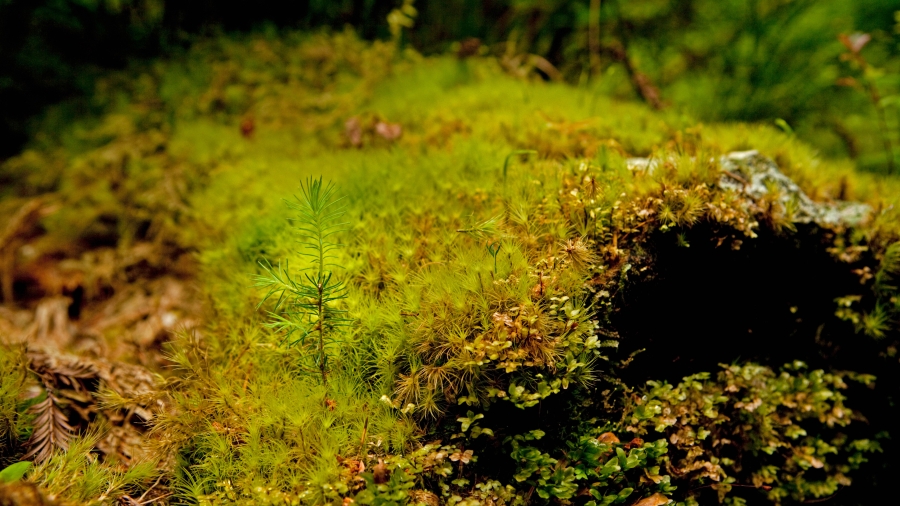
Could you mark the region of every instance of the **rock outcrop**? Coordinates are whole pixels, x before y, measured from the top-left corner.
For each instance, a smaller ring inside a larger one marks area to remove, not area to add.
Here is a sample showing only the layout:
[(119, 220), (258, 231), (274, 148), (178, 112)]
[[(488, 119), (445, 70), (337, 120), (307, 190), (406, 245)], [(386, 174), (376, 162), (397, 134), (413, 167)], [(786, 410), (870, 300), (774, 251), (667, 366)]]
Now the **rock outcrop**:
[[(728, 153), (720, 158), (719, 163), (721, 174), (718, 184), (719, 188), (739, 193), (747, 198), (746, 206), (753, 205), (771, 193), (777, 193), (777, 199), (785, 208), (792, 210), (791, 218), (794, 223), (814, 223), (824, 226), (856, 226), (867, 220), (873, 210), (868, 204), (841, 201), (825, 202), (814, 202), (797, 184), (781, 171), (775, 162), (754, 150)], [(644, 158), (632, 158), (627, 160), (628, 167), (633, 170), (642, 170), (652, 173), (658, 165), (656, 160)]]

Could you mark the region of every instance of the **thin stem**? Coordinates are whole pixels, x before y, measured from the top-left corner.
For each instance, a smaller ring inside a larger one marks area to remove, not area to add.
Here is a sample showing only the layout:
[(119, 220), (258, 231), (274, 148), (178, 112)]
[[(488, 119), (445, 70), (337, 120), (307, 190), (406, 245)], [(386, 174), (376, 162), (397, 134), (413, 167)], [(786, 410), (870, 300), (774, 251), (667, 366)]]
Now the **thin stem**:
[(317, 300), (318, 320), (317, 324), (319, 336), (318, 350), (319, 360), (318, 359), (320, 372), (322, 377), (323, 385), (327, 387), (326, 369), (324, 349), (324, 315), (325, 317), (323, 299), (323, 284), (320, 276), (317, 284), (318, 296)]
[(365, 450), (365, 446), (367, 435), (369, 421), (368, 404), (365, 404), (364, 407), (365, 416), (364, 423), (360, 440), (360, 447), (357, 456), (358, 460)]

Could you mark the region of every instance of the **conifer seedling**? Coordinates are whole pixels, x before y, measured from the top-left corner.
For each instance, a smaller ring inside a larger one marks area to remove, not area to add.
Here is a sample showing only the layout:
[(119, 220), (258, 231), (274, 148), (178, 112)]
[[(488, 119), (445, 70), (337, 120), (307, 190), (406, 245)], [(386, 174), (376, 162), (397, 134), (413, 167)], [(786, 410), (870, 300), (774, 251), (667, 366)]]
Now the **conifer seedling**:
[(344, 282), (335, 278), (332, 269), (335, 265), (336, 251), (341, 245), (335, 241), (335, 236), (344, 230), (344, 224), (340, 220), (344, 212), (344, 207), (336, 197), (333, 184), (324, 184), (321, 177), (317, 179), (310, 178), (301, 185), (301, 196), (295, 196), (295, 201), (287, 201), (288, 206), (297, 213), (292, 225), (299, 235), (300, 255), (309, 258), (310, 264), (300, 279), (291, 275), (288, 261), (275, 268), (267, 261), (259, 262), (267, 274), (256, 277), (256, 286), (270, 289), (258, 307), (277, 293), (279, 297), (270, 313), (272, 319), (266, 326), (285, 335), (285, 342), (310, 351), (323, 383), (327, 385), (327, 345), (335, 343), (334, 334), (336, 328), (347, 324), (346, 311), (333, 307), (336, 302), (346, 298), (346, 286)]

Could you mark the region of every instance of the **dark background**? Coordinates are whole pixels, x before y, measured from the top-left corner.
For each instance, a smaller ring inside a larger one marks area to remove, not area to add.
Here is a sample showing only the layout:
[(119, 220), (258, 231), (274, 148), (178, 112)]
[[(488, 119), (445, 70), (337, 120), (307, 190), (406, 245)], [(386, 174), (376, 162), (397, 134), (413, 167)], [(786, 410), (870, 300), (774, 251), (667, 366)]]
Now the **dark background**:
[[(584, 84), (587, 78), (603, 92), (641, 100), (641, 91), (621, 79), (607, 78), (626, 64), (659, 90), (662, 106), (679, 108), (701, 120), (785, 121), (801, 136), (821, 149), (825, 155), (855, 157), (862, 168), (885, 171), (889, 160), (879, 136), (897, 136), (897, 106), (886, 100), (881, 124), (864, 86), (840, 86), (840, 77), (863, 75), (860, 67), (840, 58), (846, 50), (838, 40), (839, 33), (868, 32), (873, 37), (862, 53), (874, 69), (881, 98), (892, 97), (900, 86), (895, 12), (900, 10), (900, 0), (835, 1), (789, 0), (588, 0), (574, 1), (544, 0), (417, 0), (415, 25), (404, 33), (402, 43), (428, 55), (450, 51), (454, 42), (477, 37), (490, 55), (510, 51), (540, 55), (557, 68), (565, 81)], [(350, 26), (366, 39), (390, 37), (386, 16), (403, 1), (341, 0), (226, 2), (203, 0), (0, 0), (0, 160), (18, 152), (28, 140), (30, 127), (49, 104), (88, 96), (99, 74), (179, 52), (199, 38), (238, 32), (294, 30), (338, 30)], [(589, 32), (595, 26), (599, 46), (592, 47)], [(601, 57), (592, 62), (592, 51)]]

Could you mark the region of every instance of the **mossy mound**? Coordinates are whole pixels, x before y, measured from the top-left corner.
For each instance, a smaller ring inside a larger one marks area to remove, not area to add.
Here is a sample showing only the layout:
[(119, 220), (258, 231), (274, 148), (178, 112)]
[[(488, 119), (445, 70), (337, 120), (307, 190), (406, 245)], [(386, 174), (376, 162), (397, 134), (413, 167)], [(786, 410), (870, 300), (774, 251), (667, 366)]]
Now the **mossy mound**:
[[(384, 43), (370, 45), (348, 34), (210, 41), (180, 57), (109, 77), (98, 89), (90, 113), (68, 121), (71, 108), (59, 107), (27, 151), (1, 165), (3, 208), (10, 210), (3, 278), (2, 338), (143, 365), (160, 373), (155, 390), (130, 397), (73, 367), (24, 371), (29, 355), (4, 347), (1, 432), (5, 462), (17, 461), (49, 429), (84, 433), (38, 464), (27, 476), (55, 500), (233, 504), (388, 504), (421, 503), (695, 504), (713, 500), (788, 503), (828, 497), (850, 504), (880, 490), (894, 464), (877, 456), (897, 409), (886, 415), (880, 408), (896, 397), (900, 182), (857, 173), (849, 163), (824, 160), (790, 136), (760, 125), (698, 125), (683, 116), (616, 102), (581, 88), (511, 77), (492, 59), (422, 58)], [(308, 178), (321, 176), (336, 185), (346, 230), (332, 237), (332, 273), (347, 289), (327, 310), (342, 311), (347, 324), (289, 346), (281, 329), (318, 327), (277, 303), (252, 281), (267, 270), (304, 284), (314, 264), (295, 241), (310, 222), (284, 205)], [(123, 427), (142, 436), (149, 461), (125, 459), (101, 440)], [(721, 156), (752, 149), (785, 180), (758, 180)], [(153, 414), (135, 420), (136, 406)]]

